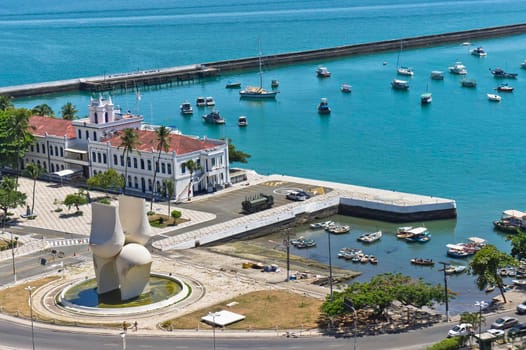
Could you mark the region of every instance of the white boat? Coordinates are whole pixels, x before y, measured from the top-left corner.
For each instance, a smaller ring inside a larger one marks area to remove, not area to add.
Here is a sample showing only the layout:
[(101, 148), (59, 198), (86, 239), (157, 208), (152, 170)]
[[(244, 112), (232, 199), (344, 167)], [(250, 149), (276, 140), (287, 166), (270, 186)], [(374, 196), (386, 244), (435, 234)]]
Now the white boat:
[(467, 268), (466, 266), (462, 265), (450, 265), (445, 268), (446, 275), (447, 274), (456, 274), (464, 272)]
[(433, 80), (443, 80), (444, 78), (443, 72), (441, 71), (432, 71), (430, 75), (430, 78)]
[(319, 115), (320, 114), (329, 114), (331, 113), (331, 109), (326, 98), (321, 98), (320, 102), (317, 107)]
[(465, 66), (460, 62), (456, 62), (453, 66), (448, 67), (449, 72), (453, 74), (462, 75), (463, 75), (467, 74), (467, 70)]
[(196, 104), (198, 107), (202, 107), (206, 106), (206, 99), (204, 97), (200, 96), (196, 98)]
[(424, 93), (422, 93), (420, 98), (421, 104), (425, 105), (426, 104), (430, 104), (432, 101), (432, 94), (428, 92)]
[(487, 52), (481, 47), (478, 47), (471, 50), (470, 51), (471, 55), (477, 56), (479, 57), (483, 57), (487, 56)]
[(249, 99), (259, 99), (263, 100), (274, 99), (279, 92), (277, 91), (269, 91), (263, 88), (263, 83), (262, 74), (263, 76), (262, 67), (262, 62), (260, 44), (258, 40), (259, 56), (258, 55), (259, 68), (259, 87), (249, 86), (245, 89), (239, 91), (240, 98)]
[(492, 94), (488, 93), (487, 96), (488, 100), (495, 102), (500, 102), (501, 100), (501, 96), (496, 94)]
[(202, 117), (203, 121), (207, 122), (205, 123), (216, 124), (225, 124), (225, 121), (223, 117), (221, 117), (218, 111), (213, 111), (203, 116)]
[(327, 221), (310, 224), (310, 227), (314, 229), (322, 228), (325, 229), (330, 226), (335, 225), (335, 222), (330, 220)]
[(340, 88), (341, 91), (345, 93), (350, 93), (352, 90), (352, 86), (349, 84), (342, 84)]
[(215, 106), (215, 101), (213, 97), (209, 96), (207, 98), (206, 96), (205, 102), (206, 106)]
[(180, 105), (180, 110), (183, 115), (189, 115), (193, 114), (193, 109), (191, 105), (187, 100)]
[(323, 66), (321, 66), (317, 68), (316, 73), (318, 77), (323, 78), (330, 77), (331, 75), (330, 71), (328, 71), (327, 67)]
[(378, 240), (382, 237), (382, 232), (380, 229), (379, 231), (366, 233), (361, 234), (357, 239), (358, 240), (365, 243), (370, 243), (374, 242)]
[(349, 232), (351, 229), (352, 228), (348, 225), (333, 225), (335, 226), (331, 226), (326, 230), (330, 233), (335, 234), (341, 234)]
[(394, 79), (391, 81), (391, 85), (393, 89), (400, 90), (407, 90), (409, 89), (409, 85), (408, 81), (396, 79)]
[(248, 122), (246, 117), (245, 116), (242, 116), (238, 117), (238, 126), (243, 127), (248, 126)]
[(400, 75), (409, 76), (413, 76), (414, 74), (412, 68), (405, 66), (401, 66), (399, 65), (400, 57), (402, 50), (402, 42), (400, 42), (400, 51), (398, 55), (397, 62), (397, 74)]
[(465, 46), (471, 46), (472, 45), (471, 42), (464, 42), (460, 45)]
[(520, 66), (522, 67), (520, 68), (526, 69), (526, 60), (522, 62)]
[(506, 83), (498, 86), (498, 87), (494, 89), (501, 92), (513, 92), (514, 88)]

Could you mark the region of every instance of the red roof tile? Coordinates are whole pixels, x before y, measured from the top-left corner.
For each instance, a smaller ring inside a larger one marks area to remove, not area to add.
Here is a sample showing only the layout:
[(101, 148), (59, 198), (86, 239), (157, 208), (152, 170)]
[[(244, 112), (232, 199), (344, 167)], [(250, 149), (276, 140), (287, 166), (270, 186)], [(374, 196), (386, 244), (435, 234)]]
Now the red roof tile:
[(51, 136), (56, 136), (61, 137), (65, 136), (69, 139), (73, 139), (76, 138), (76, 132), (75, 128), (72, 124), (72, 121), (57, 118), (38, 116), (33, 116), (29, 118), (29, 123), (31, 127), (32, 127), (30, 131), (33, 135), (38, 136), (45, 136), (47, 132), (47, 134)]
[[(175, 151), (177, 155), (189, 153), (196, 151), (210, 149), (222, 144), (222, 142), (216, 140), (202, 139), (197, 139), (192, 137), (176, 134), (169, 134), (169, 152)], [(155, 132), (146, 130), (137, 130), (139, 142), (137, 149), (141, 152), (152, 152), (157, 152), (157, 141)], [(110, 138), (102, 140), (102, 142), (108, 142), (115, 147), (119, 147), (122, 142), (120, 138), (122, 131), (116, 133)]]

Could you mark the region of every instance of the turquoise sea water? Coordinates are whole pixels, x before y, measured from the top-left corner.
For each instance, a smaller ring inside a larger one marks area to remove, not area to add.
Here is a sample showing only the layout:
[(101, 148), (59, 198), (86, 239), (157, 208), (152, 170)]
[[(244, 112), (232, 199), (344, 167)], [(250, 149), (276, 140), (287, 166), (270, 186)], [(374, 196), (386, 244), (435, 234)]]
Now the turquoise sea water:
[[(525, 179), (524, 97), (526, 93), (526, 71), (518, 67), (526, 57), (526, 35), (472, 42), (488, 50), (488, 57), (480, 58), (469, 55), (469, 47), (454, 43), (440, 46), (276, 67), (265, 66), (264, 83), (269, 88), (271, 78), (280, 80), (280, 93), (275, 101), (258, 102), (239, 100), (237, 91), (223, 88), (228, 80), (240, 80), (243, 85), (258, 84), (257, 72), (245, 72), (195, 84), (143, 91), (140, 104), (136, 104), (134, 92), (115, 92), (112, 99), (124, 108), (142, 112), (148, 122), (178, 127), (185, 134), (213, 137), (230, 137), (238, 148), (253, 155), (247, 167), (264, 174), (283, 174), (451, 198), (458, 202), (458, 220), (425, 222), (434, 238), (426, 245), (408, 245), (388, 235), (369, 249), (381, 259), (377, 266), (352, 266), (364, 272), (362, 280), (378, 272), (397, 271), (422, 277), (431, 282), (441, 282), (443, 276), (437, 269), (412, 267), (408, 260), (416, 256), (450, 261), (445, 255), (445, 244), (459, 242), (471, 236), (483, 237), (504, 250), (509, 248), (504, 236), (493, 232), (491, 223), (505, 208), (526, 209), (524, 197)], [(268, 2), (231, 0), (219, 3), (209, 0), (191, 1), (110, 1), (73, 2), (20, 0), (0, 8), (1, 86), (207, 62), (225, 59), (256, 56), (260, 38), (263, 55), (517, 23), (526, 18), (526, 1), (352, 1), (284, 1)], [(186, 99), (194, 103), (196, 96), (213, 96), (227, 124), (219, 127), (202, 124), (201, 117), (207, 109), (195, 110), (193, 117), (181, 117), (177, 106)], [(342, 246), (356, 246), (357, 233), (381, 228), (386, 232), (393, 232), (397, 225), (349, 218), (338, 218), (354, 227), (350, 235), (335, 236), (332, 246), (334, 253)], [(85, 115), (90, 95), (66, 94), (14, 101), (18, 107), (48, 103), (57, 112), (69, 100)], [(509, 83), (516, 89), (499, 103), (490, 103), (486, 97), (501, 81), (494, 79), (487, 68), (498, 66), (520, 75)], [(474, 300), (488, 297), (477, 291), (470, 277), (450, 278), (451, 288), (463, 293), (451, 306), (452, 311), (470, 308)], [(394, 77), (398, 55), (402, 64), (413, 67), (415, 72), (409, 92), (392, 91), (389, 83)], [(478, 84), (475, 89), (460, 88), (460, 77), (447, 74), (447, 67), (461, 60)], [(317, 249), (297, 252), (327, 262), (326, 235), (305, 229), (297, 234), (312, 235), (319, 241)], [(333, 111), (330, 116), (319, 116), (315, 108), (321, 97), (327, 97)], [(322, 63), (333, 73), (329, 79), (317, 79), (315, 70)], [(427, 90), (433, 93), (433, 103), (428, 106), (420, 106), (419, 95)], [(431, 81), (428, 75), (433, 70), (445, 70), (444, 81)], [(248, 128), (238, 128), (236, 122), (238, 115), (247, 115), (249, 122)], [(342, 94), (338, 89), (343, 82), (353, 85), (352, 94)], [(333, 258), (335, 266), (349, 264)]]

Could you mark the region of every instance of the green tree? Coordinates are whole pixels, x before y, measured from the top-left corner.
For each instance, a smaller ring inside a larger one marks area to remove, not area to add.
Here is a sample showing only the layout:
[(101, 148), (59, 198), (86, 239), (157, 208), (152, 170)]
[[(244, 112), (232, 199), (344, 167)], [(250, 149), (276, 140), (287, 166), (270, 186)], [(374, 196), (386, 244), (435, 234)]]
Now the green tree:
[(8, 215), (8, 210), (11, 208), (16, 208), (25, 205), (27, 196), (24, 193), (17, 191), (18, 185), (13, 177), (4, 176), (0, 182), (0, 208), (3, 212), (3, 217), (2, 221), (4, 223)]
[(18, 173), (20, 169), (20, 162), (28, 148), (34, 141), (34, 137), (31, 133), (31, 129), (32, 127), (29, 122), (31, 111), (23, 108), (17, 109), (13, 108), (0, 112), (0, 143), (2, 146), (0, 149), (0, 162), (4, 165), (12, 166), (16, 171), (16, 183), (18, 183)]
[(82, 205), (88, 204), (88, 198), (86, 193), (82, 190), (78, 192), (73, 194), (68, 194), (65, 198), (63, 202), (63, 204), (67, 206), (69, 211), (73, 205), (74, 206), (75, 206), (77, 214), (80, 210), (79, 206)]
[(516, 260), (511, 256), (498, 250), (494, 245), (488, 244), (475, 254), (469, 266), (472, 274), (477, 276), (476, 281), (477, 288), (482, 291), (489, 285), (493, 285), (498, 287), (505, 304), (507, 302), (504, 291), (504, 285), (503, 280), (499, 273), (500, 269), (509, 266), (514, 266), (518, 265)]
[(23, 171), (23, 175), (24, 175), (32, 179), (33, 181), (32, 195), (32, 199), (31, 214), (34, 214), (35, 198), (36, 180), (46, 171), (41, 166), (32, 162), (28, 163)]
[(187, 168), (190, 173), (190, 179), (188, 187), (188, 200), (190, 200), (193, 184), (193, 176), (194, 172), (201, 169), (201, 166), (195, 162), (191, 159), (187, 161), (182, 164)]
[[(139, 136), (137, 130), (129, 128), (123, 130), (122, 134), (120, 136), (120, 140), (121, 142), (118, 148), (124, 148), (124, 159), (125, 165), (124, 180), (122, 190), (124, 194), (127, 186), (128, 159), (130, 153), (134, 151), (140, 143), (139, 140)], [(141, 154), (138, 151), (136, 152)]]
[(227, 138), (225, 140), (228, 144), (229, 163), (235, 163), (233, 162), (244, 163), (248, 163), (248, 158), (252, 157), (251, 156), (251, 155), (242, 151), (236, 149), (235, 145), (233, 144), (231, 139)]
[(34, 106), (31, 111), (32, 114), (39, 116), (45, 116), (54, 117), (55, 114), (54, 113), (53, 109), (47, 104), (39, 104), (41, 105)]
[(168, 210), (168, 214), (166, 215), (170, 215), (171, 211), (170, 212), (171, 206), (171, 199), (172, 199), (174, 195), (175, 189), (174, 183), (172, 179), (165, 179), (163, 180), (162, 193), (163, 197), (167, 198)]
[(511, 240), (511, 251), (510, 255), (517, 259), (518, 260), (525, 259), (526, 257), (526, 233), (520, 231), (516, 234), (512, 236), (508, 236), (507, 240)]
[(98, 173), (87, 180), (87, 184), (89, 188), (101, 188), (107, 194), (109, 189), (117, 190), (123, 188), (123, 182), (125, 182), (124, 177), (118, 173), (115, 169), (109, 169), (104, 172)]
[(154, 173), (152, 189), (150, 208), (150, 211), (153, 211), (153, 204), (155, 193), (158, 189), (156, 189), (156, 177), (159, 170), (160, 164), (159, 165), (161, 155), (163, 151), (168, 153), (170, 141), (170, 129), (165, 126), (161, 126), (155, 130), (156, 138), (156, 149), (158, 152), (158, 156), (153, 168)]
[(5, 95), (0, 95), (0, 111), (4, 111), (8, 109), (14, 108), (14, 106), (11, 98)]
[(63, 119), (68, 120), (74, 120), (76, 117), (76, 115), (78, 112), (75, 105), (74, 106), (71, 102), (67, 102), (66, 104), (61, 107), (61, 114)]

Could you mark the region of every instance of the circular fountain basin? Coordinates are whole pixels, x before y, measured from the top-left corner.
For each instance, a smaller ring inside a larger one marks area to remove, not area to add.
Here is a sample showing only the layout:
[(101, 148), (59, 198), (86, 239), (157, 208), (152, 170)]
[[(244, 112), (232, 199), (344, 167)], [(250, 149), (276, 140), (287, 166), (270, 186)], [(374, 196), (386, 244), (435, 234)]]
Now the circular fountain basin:
[(73, 283), (65, 288), (59, 295), (57, 304), (69, 310), (91, 314), (104, 315), (112, 315), (135, 314), (163, 308), (176, 303), (186, 298), (189, 294), (189, 290), (188, 286), (176, 277), (158, 274), (151, 274), (148, 287), (143, 294), (138, 297), (129, 300), (121, 301), (119, 292), (112, 292), (102, 295), (98, 295), (96, 288), (97, 286), (95, 278), (83, 280)]

